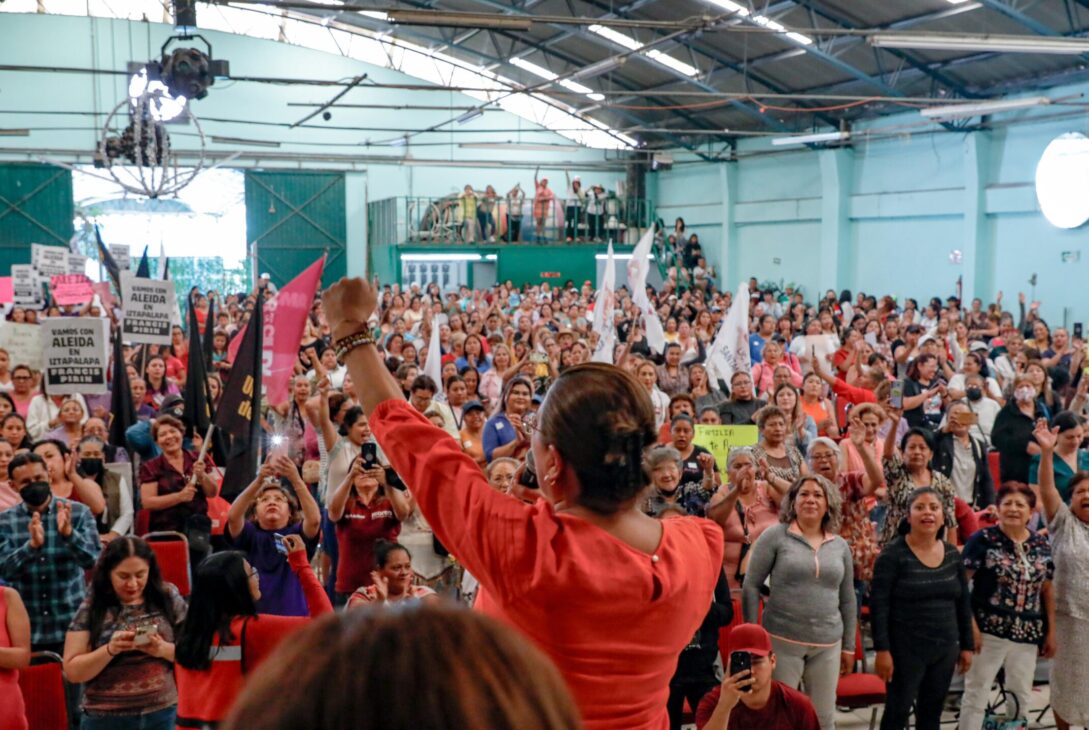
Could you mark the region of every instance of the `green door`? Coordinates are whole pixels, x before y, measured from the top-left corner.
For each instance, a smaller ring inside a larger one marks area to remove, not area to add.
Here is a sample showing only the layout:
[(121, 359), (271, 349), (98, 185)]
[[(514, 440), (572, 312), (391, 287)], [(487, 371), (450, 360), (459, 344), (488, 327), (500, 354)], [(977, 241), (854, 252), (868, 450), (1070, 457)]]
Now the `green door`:
[(73, 234), (74, 203), (71, 172), (65, 169), (46, 165), (28, 164), (2, 164), (0, 168), (0, 271), (9, 272), (11, 265), (31, 263), (30, 243), (67, 246)]
[(250, 256), (256, 247), (258, 274), (267, 272), (277, 287), (283, 286), (324, 253), (328, 254), (322, 283), (327, 286), (346, 274), (346, 211), (344, 175), (338, 172), (316, 172), (246, 171), (245, 176), (245, 195), (248, 249)]

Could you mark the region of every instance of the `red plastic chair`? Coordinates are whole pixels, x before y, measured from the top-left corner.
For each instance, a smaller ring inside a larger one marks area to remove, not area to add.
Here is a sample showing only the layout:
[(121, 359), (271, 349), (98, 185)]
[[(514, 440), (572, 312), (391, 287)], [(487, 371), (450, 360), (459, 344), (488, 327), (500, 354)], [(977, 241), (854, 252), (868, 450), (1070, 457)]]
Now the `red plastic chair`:
[(149, 532), (150, 520), (150, 512), (144, 508), (136, 511), (134, 519), (134, 534), (139, 537), (143, 537)]
[(993, 482), (996, 490), (1002, 483), (1000, 473), (1000, 457), (998, 451), (990, 451), (987, 455), (987, 459)]
[(189, 550), (187, 538), (182, 534), (177, 532), (164, 531), (147, 533), (144, 537), (155, 554), (163, 580), (174, 584), (183, 597), (189, 597), (191, 588)]
[(851, 710), (872, 707), (870, 730), (874, 730), (877, 718), (877, 706), (885, 704), (886, 686), (883, 680), (875, 674), (866, 672), (866, 661), (862, 643), (861, 629), (856, 626), (856, 646), (854, 658), (854, 672), (840, 677), (837, 688), (836, 707), (845, 710)]
[(24, 698), (29, 730), (67, 730), (68, 725), (61, 657), (52, 652), (36, 652), (31, 655), (31, 666), (19, 672), (19, 685)]

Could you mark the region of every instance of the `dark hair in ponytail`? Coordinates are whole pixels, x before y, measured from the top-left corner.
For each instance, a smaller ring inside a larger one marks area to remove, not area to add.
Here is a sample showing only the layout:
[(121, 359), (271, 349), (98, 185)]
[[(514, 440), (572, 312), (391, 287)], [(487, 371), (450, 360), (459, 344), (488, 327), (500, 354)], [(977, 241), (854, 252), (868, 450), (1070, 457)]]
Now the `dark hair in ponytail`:
[(580, 482), (579, 504), (601, 514), (614, 514), (623, 503), (634, 497), (645, 487), (647, 480), (643, 467), (643, 450), (657, 440), (654, 411), (646, 390), (633, 376), (617, 367), (600, 363), (587, 363), (565, 370), (551, 387), (539, 413), (541, 435), (547, 443), (554, 446), (572, 466)]

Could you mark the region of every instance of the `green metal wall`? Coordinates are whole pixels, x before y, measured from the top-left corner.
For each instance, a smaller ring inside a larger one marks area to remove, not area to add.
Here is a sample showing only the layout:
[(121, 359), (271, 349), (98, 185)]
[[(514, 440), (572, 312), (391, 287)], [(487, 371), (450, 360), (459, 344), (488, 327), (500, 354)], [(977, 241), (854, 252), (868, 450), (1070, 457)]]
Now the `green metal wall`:
[(2, 164), (0, 168), (0, 271), (9, 272), (11, 265), (31, 263), (30, 243), (67, 246), (73, 234), (74, 204), (71, 172), (63, 168), (34, 164)]
[(324, 253), (328, 253), (322, 284), (327, 286), (346, 274), (346, 208), (344, 174), (337, 172), (305, 172), (247, 171), (245, 175), (245, 195), (248, 249), (251, 253), (256, 246), (259, 273), (269, 273), (274, 284), (279, 287), (291, 279)]

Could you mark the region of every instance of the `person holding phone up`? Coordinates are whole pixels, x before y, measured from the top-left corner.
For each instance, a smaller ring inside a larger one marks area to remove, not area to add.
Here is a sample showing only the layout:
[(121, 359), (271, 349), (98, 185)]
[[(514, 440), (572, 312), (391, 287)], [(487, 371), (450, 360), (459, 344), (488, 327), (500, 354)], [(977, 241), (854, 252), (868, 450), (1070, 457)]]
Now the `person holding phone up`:
[(372, 572), (376, 568), (375, 549), (378, 540), (396, 541), (401, 531), (401, 524), (413, 511), (412, 497), (406, 492), (388, 485), (386, 471), (377, 461), (375, 444), (365, 443), (362, 448), (370, 447), (375, 451), (368, 450), (354, 460), (348, 474), (332, 494), (329, 501), (329, 520), (334, 523), (340, 558), (337, 567), (335, 589), (339, 605), (345, 603), (352, 591), (373, 584)]
[(815, 709), (805, 694), (771, 678), (777, 662), (769, 634), (758, 624), (741, 624), (732, 629), (729, 636), (730, 656), (725, 678), (719, 687), (712, 689), (701, 701), (696, 711), (696, 730), (747, 730), (751, 728), (766, 730), (819, 730), (820, 726)]
[(307, 556), (312, 557), (319, 532), (321, 520), (320, 510), (292, 459), (283, 452), (274, 450), (260, 469), (255, 480), (235, 499), (228, 513), (227, 534), (236, 548), (244, 552), (248, 561), (257, 570), (261, 588), (261, 597), (257, 602), (258, 612), (266, 614), (289, 616), (305, 616), (309, 614), (301, 583), (284, 559), (286, 552), (283, 541), (286, 535), (300, 535), (306, 544)]

